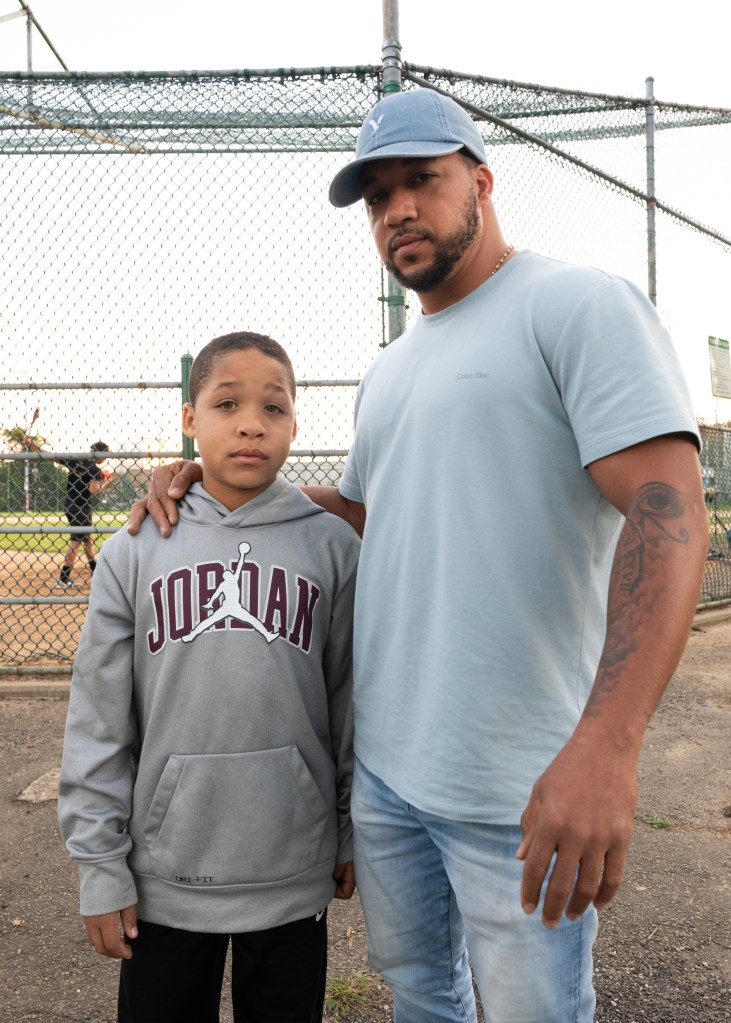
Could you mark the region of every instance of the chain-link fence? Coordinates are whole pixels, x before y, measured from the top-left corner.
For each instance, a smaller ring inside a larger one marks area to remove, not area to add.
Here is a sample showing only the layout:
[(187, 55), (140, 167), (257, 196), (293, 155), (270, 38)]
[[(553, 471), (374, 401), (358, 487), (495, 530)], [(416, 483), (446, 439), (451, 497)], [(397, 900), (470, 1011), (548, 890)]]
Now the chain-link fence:
[[(287, 472), (298, 482), (337, 482), (351, 435), (354, 388), (367, 364), (393, 333), (394, 311), (408, 323), (415, 310), (389, 293), (360, 208), (334, 210), (327, 201), (327, 183), (351, 152), (363, 117), (381, 92), (378, 66), (246, 72), (0, 75), (0, 205), (4, 247), (0, 342), (3, 364), (0, 479), (0, 597), (3, 620), (0, 671), (65, 670), (72, 662), (88, 595), (89, 514), (96, 547), (125, 521), (130, 502), (145, 491), (154, 464), (185, 453), (179, 415), (188, 358), (216, 335), (246, 329), (269, 334), (288, 347), (298, 378), (298, 437)], [(731, 212), (717, 201), (725, 194), (723, 154), (731, 149), (731, 112), (553, 90), (405, 65), (403, 88), (436, 87), (458, 98), (481, 123), (497, 185), (495, 201), (506, 236), (516, 245), (567, 260), (590, 263), (630, 278), (652, 293), (657, 269), (657, 305), (678, 342), (691, 329), (676, 277), (713, 324), (721, 321), (724, 298), (715, 282), (728, 276), (731, 265)], [(727, 543), (721, 533), (731, 525), (728, 433), (703, 453), (715, 557), (701, 599), (707, 602), (731, 597)], [(86, 480), (81, 523), (74, 524), (69, 495), (77, 476)], [(707, 363), (678, 346), (688, 378), (708, 374)], [(653, 152), (662, 189), (647, 199), (649, 151)], [(101, 440), (108, 446), (101, 466), (91, 445)]]
[(701, 425), (703, 448), (701, 459), (705, 498), (709, 516), (710, 534), (709, 550), (701, 593), (700, 602), (706, 605), (731, 598), (731, 429)]

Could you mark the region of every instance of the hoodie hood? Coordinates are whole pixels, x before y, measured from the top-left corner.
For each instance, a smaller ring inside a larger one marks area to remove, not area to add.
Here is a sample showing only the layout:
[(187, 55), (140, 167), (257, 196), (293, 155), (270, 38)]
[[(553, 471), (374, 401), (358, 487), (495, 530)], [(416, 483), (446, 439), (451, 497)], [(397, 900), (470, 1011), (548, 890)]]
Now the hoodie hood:
[(212, 525), (236, 528), (268, 525), (296, 520), (324, 513), (323, 509), (306, 497), (299, 488), (280, 474), (272, 484), (263, 492), (233, 511), (229, 511), (224, 505), (206, 491), (200, 482), (193, 484), (178, 504), (179, 515), (182, 520), (200, 525)]

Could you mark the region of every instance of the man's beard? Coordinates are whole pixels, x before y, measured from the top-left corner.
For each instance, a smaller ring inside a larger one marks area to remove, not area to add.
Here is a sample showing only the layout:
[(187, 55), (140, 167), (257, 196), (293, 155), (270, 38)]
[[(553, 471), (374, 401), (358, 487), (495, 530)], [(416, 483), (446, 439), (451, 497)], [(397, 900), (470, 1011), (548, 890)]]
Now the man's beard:
[[(413, 271), (399, 270), (390, 260), (385, 263), (387, 269), (396, 281), (404, 287), (419, 293), (430, 293), (442, 286), (476, 237), (479, 229), (480, 221), (478, 207), (474, 193), (471, 193), (465, 205), (463, 222), (461, 227), (440, 242), (435, 242), (435, 255), (430, 265)], [(402, 233), (407, 234), (415, 233), (419, 236), (419, 231), (410, 232), (407, 227)], [(423, 236), (433, 238), (429, 233)]]

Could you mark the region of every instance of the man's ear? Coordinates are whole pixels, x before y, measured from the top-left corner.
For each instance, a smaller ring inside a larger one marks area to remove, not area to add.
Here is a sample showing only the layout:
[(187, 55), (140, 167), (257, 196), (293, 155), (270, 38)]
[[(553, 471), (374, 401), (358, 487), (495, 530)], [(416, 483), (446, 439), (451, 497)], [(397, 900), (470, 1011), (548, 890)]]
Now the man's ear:
[(194, 407), (190, 402), (186, 402), (183, 406), (182, 415), (182, 428), (185, 435), (191, 439), (195, 439), (194, 411)]
[(490, 169), (484, 164), (478, 164), (474, 170), (474, 178), (477, 191), (478, 202), (485, 206), (489, 202), (493, 194), (494, 182), (494, 177)]

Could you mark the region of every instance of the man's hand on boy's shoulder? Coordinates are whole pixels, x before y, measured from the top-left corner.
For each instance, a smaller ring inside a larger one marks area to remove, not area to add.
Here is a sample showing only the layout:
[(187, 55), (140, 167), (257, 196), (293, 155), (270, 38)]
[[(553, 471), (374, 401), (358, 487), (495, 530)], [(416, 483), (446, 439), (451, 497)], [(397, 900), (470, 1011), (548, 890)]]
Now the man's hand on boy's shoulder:
[(354, 893), (356, 885), (354, 866), (352, 861), (348, 861), (343, 863), (337, 864), (333, 872), (333, 877), (336, 882), (336, 887), (335, 898), (346, 900), (350, 899)]
[(183, 460), (179, 460), (156, 467), (153, 472), (147, 496), (133, 503), (130, 510), (127, 528), (129, 533), (134, 535), (138, 532), (146, 515), (149, 514), (163, 537), (171, 535), (172, 527), (178, 523), (177, 500), (181, 498), (192, 483), (202, 479), (202, 469), (199, 463)]
[(136, 906), (132, 905), (116, 912), (99, 915), (83, 916), (88, 940), (97, 953), (110, 958), (121, 959), (128, 959), (132, 957), (132, 948), (124, 941), (124, 936), (134, 939), (138, 936)]

